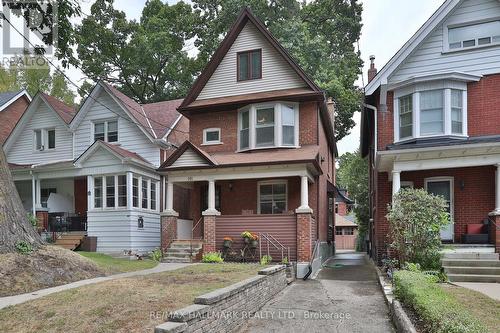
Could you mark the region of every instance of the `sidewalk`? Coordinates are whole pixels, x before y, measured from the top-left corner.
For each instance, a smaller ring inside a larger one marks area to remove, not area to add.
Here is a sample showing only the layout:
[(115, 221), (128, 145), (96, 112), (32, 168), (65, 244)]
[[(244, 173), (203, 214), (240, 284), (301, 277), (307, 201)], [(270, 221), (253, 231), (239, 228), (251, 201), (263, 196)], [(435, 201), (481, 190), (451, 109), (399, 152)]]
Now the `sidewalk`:
[(148, 275), (158, 273), (175, 270), (188, 266), (193, 264), (175, 263), (160, 263), (153, 268), (144, 270), (122, 273), (108, 276), (82, 280), (67, 284), (18, 295), (4, 297), (0, 298), (0, 309), (10, 306), (22, 303), (62, 291), (76, 288), (87, 285), (123, 278)]
[(465, 288), (480, 292), (481, 293), (485, 295), (498, 301), (500, 301), (500, 284), (496, 283), (487, 283), (465, 282), (453, 282), (452, 284)]
[(339, 253), (333, 258), (327, 261), (324, 268), (319, 272), (317, 279), (305, 281), (298, 280), (277, 295), (269, 302), (251, 319), (243, 326), (240, 332), (288, 332), (326, 332), (351, 333), (356, 332), (387, 333), (394, 332), (389, 315), (389, 311), (377, 281), (377, 276), (372, 265), (370, 265), (363, 253)]

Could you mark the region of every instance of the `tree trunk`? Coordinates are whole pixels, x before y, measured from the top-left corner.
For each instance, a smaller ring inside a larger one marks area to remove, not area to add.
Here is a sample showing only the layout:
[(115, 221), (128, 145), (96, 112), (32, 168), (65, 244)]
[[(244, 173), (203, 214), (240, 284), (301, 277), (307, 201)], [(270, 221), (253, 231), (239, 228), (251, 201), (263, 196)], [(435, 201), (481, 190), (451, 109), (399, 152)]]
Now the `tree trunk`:
[(4, 152), (0, 145), (0, 253), (5, 253), (16, 252), (16, 244), (23, 242), (29, 243), (34, 249), (43, 244), (42, 239), (28, 220), (27, 215), (13, 181)]

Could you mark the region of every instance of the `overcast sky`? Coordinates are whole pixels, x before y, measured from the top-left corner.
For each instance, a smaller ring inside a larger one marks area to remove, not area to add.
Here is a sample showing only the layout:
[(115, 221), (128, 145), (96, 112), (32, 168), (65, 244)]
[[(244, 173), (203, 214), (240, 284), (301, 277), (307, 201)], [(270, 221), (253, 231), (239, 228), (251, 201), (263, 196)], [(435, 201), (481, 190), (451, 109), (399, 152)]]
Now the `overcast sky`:
[[(365, 67), (363, 71), (364, 81), (366, 84), (366, 73), (369, 66), (369, 56), (373, 54), (376, 58), (376, 66), (379, 70), (417, 30), (445, 0), (363, 0), (363, 27), (360, 42), (360, 47), (362, 58), (365, 62)], [(359, 125), (360, 115), (358, 111), (354, 116), (357, 126), (351, 130), (351, 134), (338, 143), (339, 153), (352, 152), (359, 147)], [(123, 10), (130, 19), (139, 19), (146, 0), (115, 0), (115, 8)], [(65, 71), (76, 84), (82, 84), (83, 73), (74, 68)], [(82, 0), (82, 9), (85, 14), (89, 14), (91, 4), (95, 1), (89, 0)], [(357, 85), (362, 86), (363, 82), (360, 77)], [(177, 2), (174, 0), (169, 0), (169, 2)]]

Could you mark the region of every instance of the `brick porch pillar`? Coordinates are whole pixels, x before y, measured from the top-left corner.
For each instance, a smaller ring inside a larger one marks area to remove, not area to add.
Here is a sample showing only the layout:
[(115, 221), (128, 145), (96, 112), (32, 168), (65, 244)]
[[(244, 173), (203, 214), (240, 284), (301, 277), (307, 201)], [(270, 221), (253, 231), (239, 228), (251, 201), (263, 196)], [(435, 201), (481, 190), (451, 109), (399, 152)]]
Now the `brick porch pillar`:
[(495, 247), (495, 251), (496, 253), (500, 253), (500, 214), (494, 212), (490, 214), (491, 219), (495, 221), (495, 224), (490, 223), (489, 228), (490, 241)]
[(177, 215), (170, 213), (161, 213), (161, 250), (165, 252), (176, 238), (177, 232)]
[(37, 226), (38, 230), (48, 230), (48, 211), (46, 210), (37, 210), (36, 213), (36, 217), (38, 222)]
[(310, 212), (297, 212), (296, 216), (297, 222), (297, 262), (305, 263), (310, 261), (312, 253), (312, 240), (311, 236), (312, 228), (312, 211)]
[(203, 226), (204, 230), (204, 234), (203, 253), (211, 252), (215, 252), (216, 250), (216, 215), (204, 215), (203, 220), (204, 225)]

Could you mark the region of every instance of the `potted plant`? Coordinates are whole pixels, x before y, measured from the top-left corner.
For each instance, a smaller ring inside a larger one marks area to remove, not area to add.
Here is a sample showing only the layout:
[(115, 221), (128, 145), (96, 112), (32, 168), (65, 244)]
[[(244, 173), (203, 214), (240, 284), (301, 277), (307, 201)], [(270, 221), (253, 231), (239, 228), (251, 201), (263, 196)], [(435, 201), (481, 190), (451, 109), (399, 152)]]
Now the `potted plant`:
[(223, 238), (223, 246), (226, 248), (231, 248), (233, 240), (231, 237), (226, 236), (226, 237)]
[(258, 247), (258, 235), (253, 233), (252, 234), (251, 233), (252, 237), (250, 240), (250, 244), (251, 248), (252, 248), (254, 249)]
[(241, 236), (244, 240), (245, 244), (249, 244), (253, 238), (252, 233), (249, 231), (245, 231), (241, 233)]

